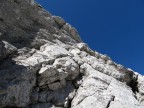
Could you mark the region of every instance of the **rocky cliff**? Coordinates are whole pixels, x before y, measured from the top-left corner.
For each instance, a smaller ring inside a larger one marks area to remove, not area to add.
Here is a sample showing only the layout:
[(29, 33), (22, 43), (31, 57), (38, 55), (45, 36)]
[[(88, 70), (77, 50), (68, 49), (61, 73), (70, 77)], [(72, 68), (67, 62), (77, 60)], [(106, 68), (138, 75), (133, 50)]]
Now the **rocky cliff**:
[(90, 49), (86, 44), (82, 42), (76, 29), (66, 22), (60, 17), (52, 15), (32, 0), (0, 0), (0, 108), (144, 108), (144, 76), (140, 75), (132, 70), (125, 67), (112, 61), (110, 57), (101, 54), (97, 52)]

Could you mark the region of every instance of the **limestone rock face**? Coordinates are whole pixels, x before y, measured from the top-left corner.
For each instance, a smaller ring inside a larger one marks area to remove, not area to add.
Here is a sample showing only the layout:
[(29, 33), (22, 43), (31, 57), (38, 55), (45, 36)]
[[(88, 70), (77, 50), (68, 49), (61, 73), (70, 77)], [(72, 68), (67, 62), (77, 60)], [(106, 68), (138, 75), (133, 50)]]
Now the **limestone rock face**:
[(76, 29), (69, 24), (64, 21), (61, 17), (55, 16), (45, 10), (38, 4), (33, 0), (0, 0), (0, 108), (144, 108), (144, 76), (137, 73), (132, 70), (114, 62), (106, 55), (104, 55), (90, 49), (86, 44), (82, 42)]

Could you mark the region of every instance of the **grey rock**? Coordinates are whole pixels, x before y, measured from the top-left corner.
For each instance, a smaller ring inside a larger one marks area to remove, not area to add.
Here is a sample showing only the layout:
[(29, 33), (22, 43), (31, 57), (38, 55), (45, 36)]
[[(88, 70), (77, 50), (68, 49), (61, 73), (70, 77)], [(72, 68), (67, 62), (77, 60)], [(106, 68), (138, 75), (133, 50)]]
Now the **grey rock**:
[(45, 10), (37, 3), (33, 0), (1, 0), (0, 3), (0, 108), (9, 108), (13, 107), (15, 108), (19, 107), (26, 108), (144, 108), (144, 76), (143, 76), (132, 70), (114, 62), (109, 56), (100, 53), (96, 51), (91, 50), (87, 44), (83, 43), (79, 36), (78, 31), (64, 20), (64, 19), (58, 16), (54, 16), (50, 13)]
[(36, 104), (38, 101), (39, 96), (38, 91), (39, 93), (39, 88), (35, 88), (35, 90), (34, 88), (30, 97), (30, 100), (32, 104)]
[(43, 91), (39, 93), (39, 102), (44, 102), (42, 103), (51, 102), (52, 101), (55, 106), (64, 106), (64, 104), (65, 102), (70, 100), (74, 97), (75, 93), (75, 90), (73, 85), (69, 82), (68, 82), (65, 88), (63, 88), (53, 91)]
[[(72, 102), (72, 107), (75, 108), (84, 108), (86, 107), (93, 108), (96, 106), (100, 108), (105, 108), (108, 106), (111, 108), (119, 107), (120, 108), (133, 108), (138, 107), (139, 102), (136, 99), (134, 95), (135, 95), (129, 87), (122, 83), (116, 80), (112, 77), (106, 75), (100, 72), (93, 69), (90, 65), (84, 64), (85, 65), (81, 67), (84, 68), (85, 68), (85, 73), (87, 77), (84, 81), (83, 83), (78, 90), (76, 95)], [(130, 99), (129, 102), (125, 101), (129, 99)], [(120, 106), (117, 106), (118, 105)]]
[(57, 68), (59, 69), (63, 69), (67, 74), (68, 72), (68, 76), (67, 79), (69, 80), (73, 80), (77, 78), (79, 74), (79, 66), (72, 58), (68, 57), (64, 57), (62, 58), (56, 59), (53, 65)]
[(49, 89), (52, 90), (56, 90), (62, 88), (63, 88), (67, 85), (66, 84), (65, 80), (60, 80), (62, 81), (55, 82), (48, 85)]
[(67, 23), (63, 20), (65, 19), (60, 18), (62, 17), (57, 16), (53, 16), (53, 18), (57, 24), (61, 27), (65, 25)]
[(3, 59), (17, 51), (17, 48), (5, 41), (0, 41), (0, 60), (4, 60)]
[(53, 66), (46, 65), (44, 68), (43, 66), (39, 72), (40, 76), (43, 77), (51, 77), (56, 75), (57, 74), (57, 70), (52, 67)]
[(72, 38), (78, 42), (82, 41), (81, 40), (80, 38), (77, 30), (69, 24), (67, 22), (63, 27), (63, 29), (67, 31), (72, 37)]
[(53, 106), (49, 103), (38, 103), (40, 104), (35, 104), (28, 107), (29, 108), (54, 108), (56, 107), (51, 107)]

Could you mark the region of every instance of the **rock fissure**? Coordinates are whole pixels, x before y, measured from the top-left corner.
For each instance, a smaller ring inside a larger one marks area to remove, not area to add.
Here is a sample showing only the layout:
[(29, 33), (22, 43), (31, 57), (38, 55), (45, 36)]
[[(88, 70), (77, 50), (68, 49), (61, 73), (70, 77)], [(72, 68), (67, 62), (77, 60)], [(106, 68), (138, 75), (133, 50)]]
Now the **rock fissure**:
[(111, 102), (113, 102), (115, 100), (115, 96), (113, 96), (112, 95), (111, 100), (110, 99), (106, 107), (106, 108), (110, 108)]
[(0, 18), (0, 22), (1, 20), (3, 23), (4, 19), (2, 18)]
[(80, 100), (77, 102), (77, 106), (78, 105), (81, 103), (87, 98), (94, 95), (95, 93), (92, 94), (87, 96), (82, 97), (84, 98)]
[(139, 92), (138, 87), (138, 83), (137, 79), (138, 81), (138, 76), (135, 77), (137, 78), (133, 78), (129, 84), (129, 85), (134, 93), (137, 94), (135, 93)]

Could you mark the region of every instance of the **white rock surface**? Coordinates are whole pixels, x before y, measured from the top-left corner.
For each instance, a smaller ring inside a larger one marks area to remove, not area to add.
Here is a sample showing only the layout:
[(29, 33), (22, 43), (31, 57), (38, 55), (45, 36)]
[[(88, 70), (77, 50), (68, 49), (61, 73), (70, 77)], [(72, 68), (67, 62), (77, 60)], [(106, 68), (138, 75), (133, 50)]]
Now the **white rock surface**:
[(82, 42), (76, 29), (69, 24), (65, 22), (65, 20), (60, 17), (56, 16), (52, 16), (49, 12), (45, 11), (42, 7), (33, 0), (1, 0), (0, 3), (0, 72), (0, 108), (144, 108), (144, 76), (141, 75), (128, 68), (125, 67), (112, 61), (112, 59), (106, 55), (104, 55), (90, 49), (87, 44)]

